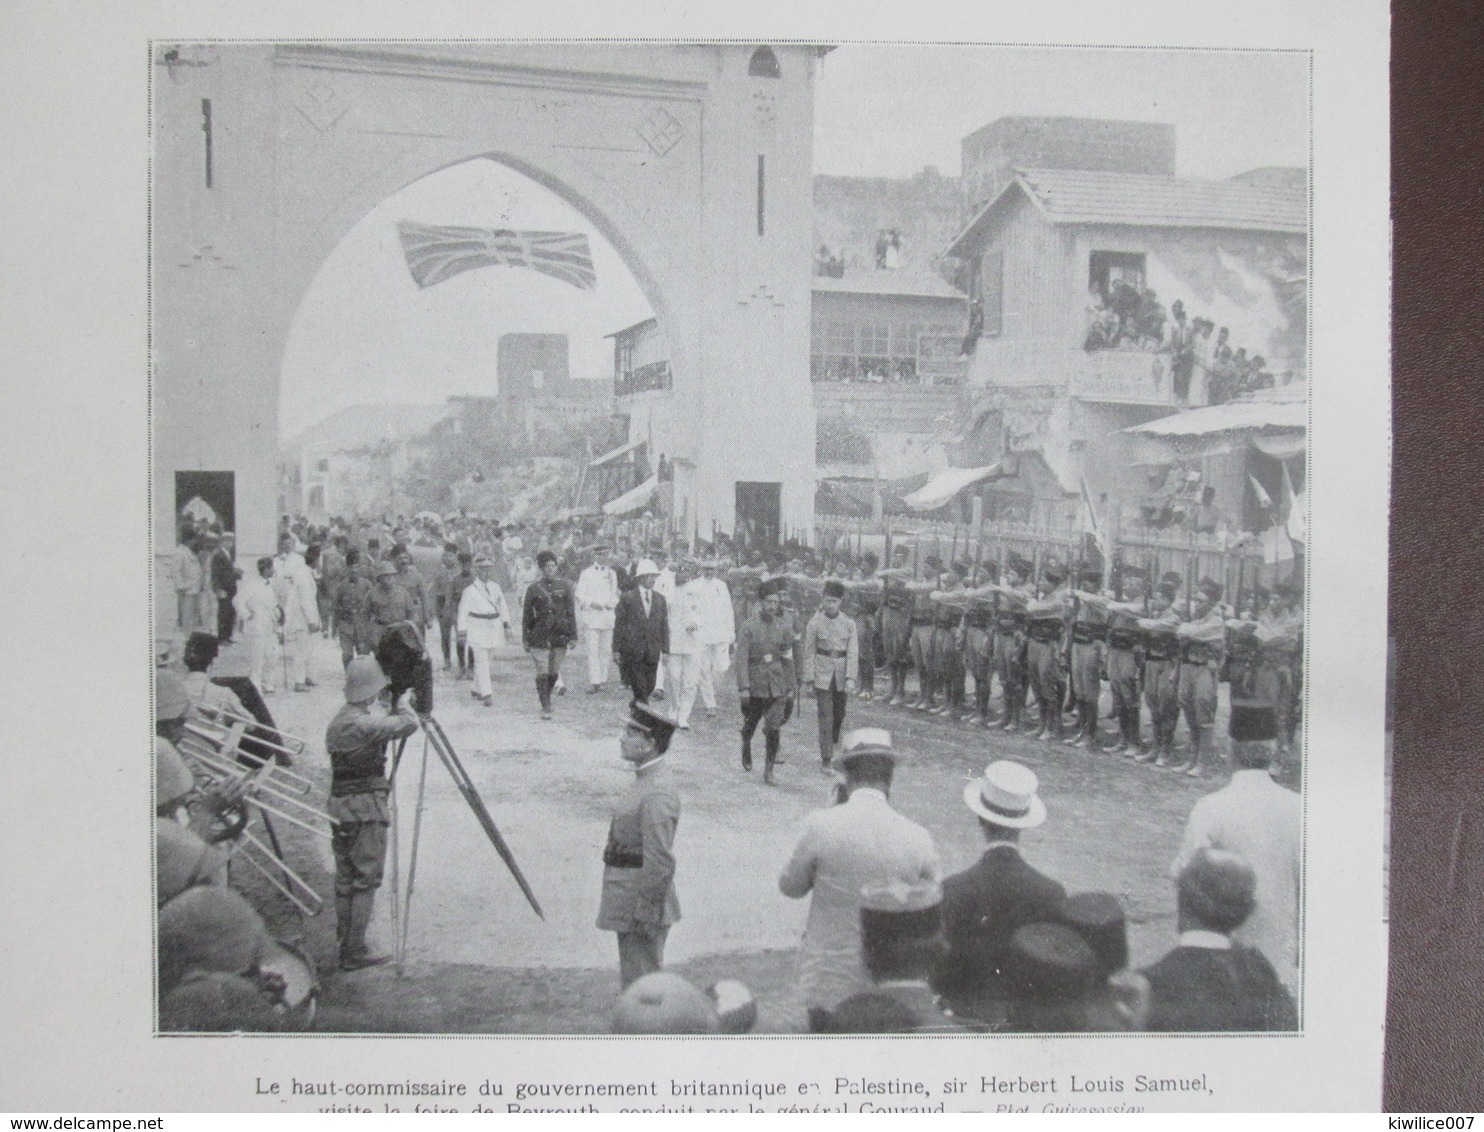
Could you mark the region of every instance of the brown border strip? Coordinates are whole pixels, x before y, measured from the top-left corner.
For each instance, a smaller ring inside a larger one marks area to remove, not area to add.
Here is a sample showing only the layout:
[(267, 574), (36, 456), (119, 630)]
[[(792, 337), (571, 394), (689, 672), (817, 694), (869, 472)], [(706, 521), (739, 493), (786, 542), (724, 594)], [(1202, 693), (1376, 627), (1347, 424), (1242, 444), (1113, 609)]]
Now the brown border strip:
[(1392, 159), (1394, 224), (1393, 367), (1394, 430), (1390, 616), (1397, 660), (1392, 804), (1391, 943), (1384, 1105), (1388, 1111), (1484, 1110), (1484, 683), (1484, 508), (1484, 331), (1484, 78), (1484, 6), (1474, 0), (1396, 0), (1393, 10)]

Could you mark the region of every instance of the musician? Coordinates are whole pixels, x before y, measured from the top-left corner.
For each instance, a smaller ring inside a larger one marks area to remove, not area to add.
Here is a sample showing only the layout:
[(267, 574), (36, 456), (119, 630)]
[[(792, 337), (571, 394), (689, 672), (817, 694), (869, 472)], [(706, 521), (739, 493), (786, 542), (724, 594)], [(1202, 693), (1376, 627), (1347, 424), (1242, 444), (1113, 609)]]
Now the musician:
[(420, 725), (409, 701), (416, 692), (409, 690), (390, 715), (374, 708), (388, 681), (374, 657), (354, 657), (346, 669), (345, 703), (328, 725), (325, 746), (330, 758), (332, 777), (328, 814), (334, 822), (335, 896), (340, 968), (346, 972), (386, 963), (392, 957), (370, 953), (366, 940), (376, 892), (382, 882), (387, 845), (389, 781), (386, 764), (388, 743), (411, 735)]

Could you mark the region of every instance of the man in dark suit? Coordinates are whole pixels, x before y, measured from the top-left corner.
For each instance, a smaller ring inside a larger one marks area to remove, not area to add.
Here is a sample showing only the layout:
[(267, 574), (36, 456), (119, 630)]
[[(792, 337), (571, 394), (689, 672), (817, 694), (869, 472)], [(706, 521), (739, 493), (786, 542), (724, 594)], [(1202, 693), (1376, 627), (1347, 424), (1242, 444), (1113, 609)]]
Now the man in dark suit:
[(234, 600), (237, 590), (237, 571), (235, 563), (235, 534), (228, 530), (221, 537), (221, 542), (212, 553), (209, 560), (210, 584), (217, 600), (216, 635), (220, 644), (231, 643), (236, 621)]
[(653, 589), (660, 571), (651, 560), (643, 559), (635, 566), (636, 587), (621, 594), (615, 613), (614, 648), (618, 654), (623, 675), (636, 701), (646, 702), (654, 690), (661, 657), (669, 648), (668, 609), (664, 598)]
[(1062, 885), (1038, 872), (1024, 861), (1017, 841), (1021, 831), (1042, 825), (1047, 808), (1037, 794), (1038, 780), (1032, 771), (1016, 762), (996, 761), (965, 787), (964, 802), (978, 818), (988, 847), (978, 863), (944, 882), (944, 920), (950, 949), (934, 984), (956, 1014), (993, 1026), (1006, 1023), (1006, 1004), (1012, 993), (1004, 970), (1016, 929), (1031, 923), (1060, 921), (1066, 893)]
[(1197, 851), (1177, 878), (1178, 946), (1141, 973), (1149, 984), (1148, 1007), (1142, 1029), (1158, 1032), (1240, 1032), (1297, 1030), (1296, 1004), (1261, 951), (1234, 944), (1231, 937), (1254, 909), (1256, 881), (1252, 868), (1240, 855), (1224, 850), (1204, 848)]

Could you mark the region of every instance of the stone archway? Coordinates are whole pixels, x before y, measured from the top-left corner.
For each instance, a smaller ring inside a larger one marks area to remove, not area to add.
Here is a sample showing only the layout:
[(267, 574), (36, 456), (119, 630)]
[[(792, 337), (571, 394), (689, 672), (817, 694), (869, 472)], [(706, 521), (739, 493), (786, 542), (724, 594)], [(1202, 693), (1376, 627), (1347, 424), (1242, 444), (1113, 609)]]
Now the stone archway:
[[(735, 481), (781, 480), (786, 524), (800, 528), (813, 518), (813, 414), (808, 379), (810, 200), (813, 48), (778, 47), (781, 79), (749, 77), (746, 46), (359, 45), (297, 44), (174, 48), (173, 59), (156, 58), (153, 309), (154, 453), (157, 485), (181, 470), (233, 470), (237, 480), (240, 547), (248, 554), (269, 550), (275, 521), (278, 384), (283, 351), (295, 311), (322, 263), (353, 225), (396, 190), (441, 169), (481, 156), (495, 160), (549, 188), (588, 217), (622, 256), (654, 307), (670, 341), (677, 429), (664, 440), (671, 457), (695, 470), (687, 488), (697, 525), (730, 529)], [(770, 408), (763, 432), (735, 428), (736, 414)], [(157, 549), (168, 549), (170, 515), (156, 513)], [(768, 169), (766, 236), (763, 221), (763, 161)]]

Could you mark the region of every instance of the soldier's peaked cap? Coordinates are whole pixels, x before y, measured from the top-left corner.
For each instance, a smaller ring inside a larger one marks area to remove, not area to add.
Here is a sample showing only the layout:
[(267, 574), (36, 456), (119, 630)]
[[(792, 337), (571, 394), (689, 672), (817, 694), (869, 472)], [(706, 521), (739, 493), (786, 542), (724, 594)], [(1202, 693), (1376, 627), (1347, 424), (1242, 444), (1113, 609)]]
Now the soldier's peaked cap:
[(651, 737), (654, 741), (659, 753), (665, 753), (678, 726), (676, 722), (647, 704), (636, 701), (630, 705), (630, 710), (626, 725)]

